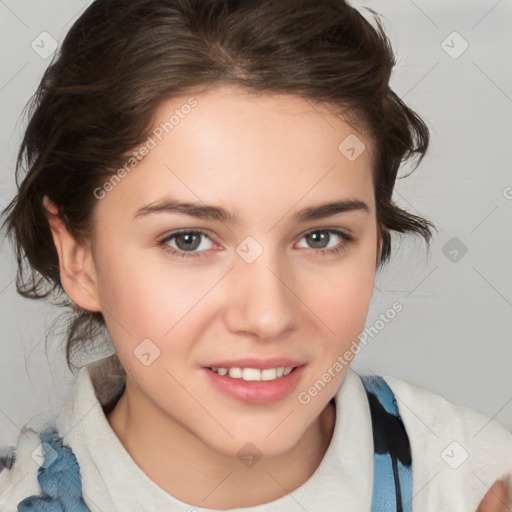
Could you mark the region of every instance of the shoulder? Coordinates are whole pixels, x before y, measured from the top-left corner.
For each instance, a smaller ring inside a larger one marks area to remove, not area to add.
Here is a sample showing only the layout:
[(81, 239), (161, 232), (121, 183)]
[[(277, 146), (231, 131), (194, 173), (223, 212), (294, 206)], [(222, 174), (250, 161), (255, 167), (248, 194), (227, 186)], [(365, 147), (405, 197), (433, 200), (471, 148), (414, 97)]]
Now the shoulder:
[[(394, 393), (399, 411), (410, 440), (413, 462), (413, 471), (419, 495), (416, 501), (427, 507), (441, 504), (446, 507), (459, 507), (465, 505), (464, 510), (475, 509), (481, 499), (490, 486), (498, 479), (507, 478), (512, 484), (512, 433), (500, 422), (484, 415), (471, 408), (455, 404), (432, 392), (397, 378), (385, 376), (384, 379)], [(421, 486), (425, 486), (425, 490), (420, 492)]]
[[(407, 417), (412, 426), (417, 427), (419, 422), (427, 431), (430, 426), (437, 434), (449, 433), (452, 437), (456, 435), (484, 443), (490, 441), (495, 444), (505, 444), (504, 448), (512, 449), (512, 433), (501, 423), (482, 414), (471, 408), (453, 403), (441, 396), (428, 390), (394, 377), (385, 376), (384, 379), (394, 392), (401, 415)], [(411, 416), (417, 418), (413, 423)]]
[(39, 467), (44, 463), (44, 449), (42, 445), (39, 433), (32, 429), (25, 426), (20, 433), (17, 442), (17, 446), (0, 446), (0, 510), (7, 512), (16, 511), (19, 503), (25, 498), (32, 495), (38, 495), (42, 492), (37, 479)]

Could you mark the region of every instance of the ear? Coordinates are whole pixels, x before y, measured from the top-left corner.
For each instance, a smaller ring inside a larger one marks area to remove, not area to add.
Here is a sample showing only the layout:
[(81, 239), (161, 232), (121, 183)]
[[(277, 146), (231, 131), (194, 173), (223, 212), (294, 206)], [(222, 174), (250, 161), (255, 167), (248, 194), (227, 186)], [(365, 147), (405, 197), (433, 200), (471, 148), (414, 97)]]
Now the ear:
[(78, 242), (69, 232), (59, 213), (57, 206), (45, 195), (43, 202), (55, 246), (58, 254), (61, 282), (65, 291), (72, 301), (83, 309), (91, 311), (101, 311), (98, 295), (95, 265), (90, 247), (86, 244)]

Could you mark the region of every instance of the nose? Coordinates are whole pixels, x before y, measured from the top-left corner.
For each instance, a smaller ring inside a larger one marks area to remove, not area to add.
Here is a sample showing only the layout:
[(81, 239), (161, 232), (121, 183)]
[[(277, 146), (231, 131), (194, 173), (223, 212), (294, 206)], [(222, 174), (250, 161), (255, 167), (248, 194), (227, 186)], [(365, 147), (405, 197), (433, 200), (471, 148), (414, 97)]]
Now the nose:
[(225, 320), (227, 327), (231, 332), (263, 340), (275, 340), (284, 336), (297, 329), (300, 323), (301, 298), (297, 295), (292, 269), (287, 265), (285, 259), (267, 249), (254, 261), (249, 263), (242, 258), (236, 256), (233, 270), (229, 274), (227, 288), (227, 306), (225, 312)]

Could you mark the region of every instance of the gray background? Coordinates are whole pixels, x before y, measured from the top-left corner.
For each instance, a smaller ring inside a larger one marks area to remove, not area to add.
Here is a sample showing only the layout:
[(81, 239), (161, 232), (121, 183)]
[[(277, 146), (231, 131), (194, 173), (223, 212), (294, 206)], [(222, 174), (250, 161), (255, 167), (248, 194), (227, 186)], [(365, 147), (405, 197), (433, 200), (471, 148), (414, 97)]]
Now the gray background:
[[(391, 84), (398, 94), (425, 119), (431, 130), (431, 146), (427, 156), (415, 173), (397, 182), (395, 200), (400, 205), (433, 221), (439, 229), (428, 258), (423, 243), (413, 238), (395, 238), (391, 263), (379, 274), (367, 326), (375, 326), (378, 319), (397, 300), (404, 308), (372, 338), (356, 357), (355, 369), (399, 377), (439, 394), (454, 403), (469, 406), (512, 427), (512, 214), (512, 122), (512, 76), (510, 67), (512, 42), (512, 2), (508, 0), (451, 1), (427, 0), (370, 1), (352, 2), (357, 7), (368, 6), (380, 13), (399, 59)], [(0, 260), (0, 316), (1, 334), (0, 367), (0, 444), (15, 444), (20, 427), (36, 415), (57, 413), (74, 378), (65, 365), (62, 337), (55, 333), (45, 351), (45, 332), (60, 312), (52, 306), (17, 296), (14, 285), (15, 266), (10, 246), (3, 244)], [(46, 31), (58, 42), (90, 1), (67, 0), (38, 2), (31, 0), (0, 0), (1, 67), (0, 82), (1, 121), (0, 126), (0, 207), (4, 207), (14, 194), (14, 162), (24, 125), (21, 112), (36, 87), (49, 60), (39, 54), (51, 49)]]

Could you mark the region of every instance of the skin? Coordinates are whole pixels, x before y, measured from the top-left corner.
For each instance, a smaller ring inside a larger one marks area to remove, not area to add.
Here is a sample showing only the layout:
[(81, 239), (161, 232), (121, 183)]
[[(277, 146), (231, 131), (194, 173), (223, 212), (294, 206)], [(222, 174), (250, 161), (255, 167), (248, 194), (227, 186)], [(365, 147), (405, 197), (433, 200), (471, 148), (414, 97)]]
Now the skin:
[[(372, 178), (373, 141), (322, 106), (291, 95), (253, 96), (241, 88), (225, 85), (194, 95), (199, 104), (125, 177), (95, 205), (92, 239), (79, 244), (67, 231), (54, 204), (45, 200), (54, 241), (59, 255), (62, 285), (71, 299), (82, 308), (103, 313), (113, 345), (127, 373), (126, 389), (107, 420), (134, 461), (161, 488), (187, 504), (218, 509), (253, 506), (277, 499), (302, 485), (318, 467), (333, 436), (335, 413), (329, 403), (346, 376), (348, 365), (306, 406), (298, 402), (298, 394), (308, 389), (349, 347), (363, 329), (373, 291), (379, 243)], [(211, 388), (202, 368), (217, 360), (251, 357), (285, 356), (307, 363), (297, 389), (287, 397), (266, 406), (240, 402)], [(156, 203), (168, 195), (176, 199), (223, 206), (240, 217), (240, 224), (164, 212), (133, 218), (141, 207)], [(303, 223), (292, 220), (293, 213), (306, 207), (346, 199), (364, 201), (369, 211), (355, 210)], [(183, 258), (170, 253), (169, 246), (188, 255), (183, 238), (160, 243), (165, 236), (182, 229), (202, 229), (206, 234), (192, 256)], [(351, 243), (333, 233), (320, 248), (345, 247), (340, 253), (322, 256), (307, 231), (335, 228), (354, 236)], [(337, 148), (349, 134), (356, 134), (367, 148), (352, 162)], [(166, 100), (155, 113), (155, 127), (172, 115), (189, 97)], [(250, 235), (264, 251), (250, 264), (235, 250)], [(161, 352), (148, 366), (144, 365), (134, 352), (145, 338)], [(250, 441), (262, 457), (251, 468), (240, 462), (236, 453)]]
[(509, 484), (505, 481), (496, 481), (486, 494), (481, 502), (477, 512), (506, 512), (511, 510), (512, 502), (509, 496)]

